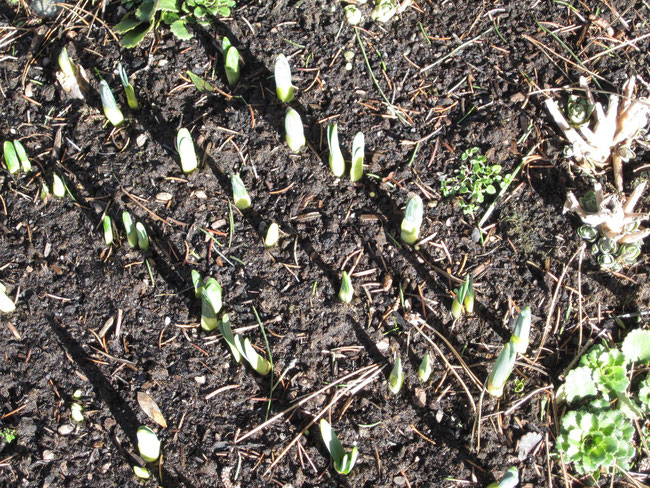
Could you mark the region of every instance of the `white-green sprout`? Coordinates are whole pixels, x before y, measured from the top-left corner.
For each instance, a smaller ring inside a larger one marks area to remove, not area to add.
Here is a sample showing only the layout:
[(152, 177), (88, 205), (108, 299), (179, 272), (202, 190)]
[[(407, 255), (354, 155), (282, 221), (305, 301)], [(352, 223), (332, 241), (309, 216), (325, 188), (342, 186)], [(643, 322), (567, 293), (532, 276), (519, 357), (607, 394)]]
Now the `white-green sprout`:
[(457, 319), (461, 316), (463, 311), (470, 315), (473, 311), (474, 305), (474, 299), (473, 278), (472, 273), (468, 274), (464, 283), (458, 289), (454, 290), (455, 296), (452, 302), (451, 311), (453, 318)]
[(363, 175), (363, 169), (365, 146), (365, 140), (363, 132), (358, 132), (353, 139), (352, 150), (352, 156), (350, 172), (350, 178), (353, 183), (361, 179)]
[(331, 426), (325, 419), (321, 419), (320, 424), (321, 433), (324, 443), (332, 458), (334, 467), (337, 472), (344, 475), (349, 474), (356, 462), (358, 455), (358, 449), (355, 445), (350, 452), (346, 452)]
[(428, 351), (423, 357), (423, 358), (418, 369), (418, 375), (422, 382), (427, 382), (432, 372), (431, 359)]
[(354, 5), (348, 5), (343, 9), (347, 22), (352, 25), (356, 25), (361, 22), (363, 18), (362, 13), (359, 8)]
[(231, 176), (231, 182), (233, 193), (233, 199), (236, 207), (241, 210), (245, 210), (251, 206), (251, 199), (241, 178), (239, 175), (236, 174)]
[(386, 22), (398, 13), (402, 11), (412, 2), (407, 0), (401, 2), (399, 8), (396, 0), (376, 0), (375, 6), (371, 12), (371, 19), (381, 22)]
[(139, 465), (134, 465), (133, 468), (134, 473), (138, 478), (143, 479), (150, 479), (151, 476), (149, 471), (146, 468), (138, 466)]
[(120, 62), (118, 65), (118, 71), (122, 85), (123, 86), (129, 107), (134, 110), (138, 109), (139, 105), (132, 85), (129, 81), (128, 76)]
[(290, 149), (295, 153), (299, 153), (306, 143), (303, 124), (300, 116), (298, 112), (292, 108), (288, 108), (285, 117), (285, 139)]
[(268, 227), (264, 241), (264, 245), (267, 247), (271, 247), (275, 246), (279, 239), (279, 227), (277, 223), (273, 222)]
[(115, 127), (123, 123), (124, 117), (117, 105), (117, 103), (109, 86), (105, 80), (100, 81), (100, 94), (104, 113), (106, 117)]
[(401, 224), (401, 239), (406, 243), (412, 245), (419, 240), (420, 230), (423, 218), (423, 203), (421, 198), (417, 195), (414, 195), (408, 200), (404, 217)]
[(46, 182), (43, 181), (41, 186), (41, 190), (40, 195), (41, 200), (46, 200), (50, 195), (50, 190)]
[(511, 374), (514, 367), (517, 352), (515, 345), (508, 341), (495, 362), (492, 370), (488, 377), (487, 391), (491, 395), (497, 397), (501, 397), (503, 393), (503, 389), (506, 382)]
[(67, 49), (64, 47), (60, 53), (58, 59), (60, 70), (56, 72), (55, 76), (61, 87), (68, 97), (75, 99), (84, 99), (89, 89), (88, 79), (83, 67), (74, 65), (68, 56)]
[(517, 353), (521, 354), (525, 354), (529, 344), (529, 340), (531, 324), (531, 311), (530, 307), (524, 307), (517, 317), (515, 321), (513, 333), (510, 340), (515, 346)]
[(401, 358), (399, 356), (396, 361), (395, 365), (389, 376), (388, 381), (388, 388), (393, 394), (397, 395), (401, 389), (404, 381), (404, 375)]
[(225, 59), (225, 71), (228, 82), (230, 86), (236, 85), (240, 78), (240, 64), (239, 60), (240, 58), (238, 50), (233, 46), (228, 38), (224, 36), (222, 43), (223, 54)]
[(70, 59), (68, 55), (67, 49), (65, 46), (61, 51), (59, 55), (58, 60), (59, 66), (64, 75), (68, 77), (76, 77), (76, 68), (74, 64)]
[(63, 178), (55, 173), (53, 174), (52, 193), (56, 198), (63, 198), (66, 193), (66, 187)]
[(127, 236), (127, 240), (130, 246), (134, 248), (138, 246), (138, 235), (136, 230), (135, 225), (129, 212), (125, 211), (122, 214), (122, 219), (125, 230)]
[(219, 329), (223, 337), (227, 343), (236, 362), (241, 363), (242, 355), (235, 341), (230, 324), (229, 314), (224, 314), (218, 322)]
[(510, 467), (506, 472), (502, 478), (500, 482), (495, 482), (490, 484), (487, 488), (515, 488), (519, 483), (519, 478), (518, 471), (516, 467)]
[(5, 162), (8, 170), (10, 174), (13, 174), (20, 170), (20, 162), (16, 152), (14, 144), (10, 141), (5, 141), (3, 146), (3, 150)]
[(105, 215), (103, 219), (103, 223), (104, 239), (107, 246), (110, 246), (113, 242), (114, 235), (113, 234), (112, 221), (111, 216)]
[(9, 297), (6, 293), (6, 287), (0, 282), (0, 312), (5, 313), (10, 313), (14, 311), (16, 307), (14, 302)]
[(23, 171), (28, 172), (32, 171), (32, 166), (25, 149), (21, 142), (17, 140), (14, 140), (14, 145), (16, 153), (20, 161)]
[(327, 141), (329, 149), (329, 163), (332, 173), (337, 177), (342, 177), (345, 171), (345, 162), (339, 145), (338, 134), (338, 123), (332, 123), (327, 128)]
[(188, 129), (182, 128), (178, 130), (176, 141), (176, 146), (181, 162), (182, 171), (187, 175), (197, 169), (198, 165), (198, 162), (192, 137)]
[(271, 370), (271, 363), (257, 353), (251, 344), (249, 338), (244, 338), (240, 335), (236, 335), (234, 338), (237, 348), (241, 354), (256, 372), (262, 375), (268, 374)]
[(202, 296), (202, 290), (204, 286), (204, 283), (202, 278), (199, 272), (195, 270), (191, 270), (191, 276), (192, 282), (195, 292), (196, 299), (197, 298), (201, 298)]
[(79, 403), (75, 402), (73, 403), (72, 403), (70, 407), (71, 417), (74, 422), (81, 423), (85, 420), (83, 412), (84, 411), (83, 406)]
[(222, 307), (222, 288), (216, 279), (212, 278), (208, 278), (205, 282), (201, 292), (202, 303), (201, 322), (202, 329), (209, 332), (216, 328), (218, 325), (217, 315)]
[(135, 225), (135, 230), (137, 236), (138, 246), (141, 250), (146, 252), (149, 247), (149, 240), (146, 229), (142, 223), (138, 222)]
[(137, 431), (138, 450), (141, 458), (148, 463), (152, 463), (157, 461), (160, 455), (160, 448), (161, 444), (157, 436), (153, 430), (145, 426), (141, 426)]
[(274, 69), (276, 88), (276, 93), (279, 100), (286, 103), (290, 103), (294, 98), (294, 88), (291, 81), (291, 69), (288, 60), (284, 54), (281, 54), (276, 57)]
[(352, 300), (354, 295), (354, 289), (348, 272), (344, 271), (342, 273), (342, 278), (340, 290), (338, 295), (339, 299), (345, 303), (349, 304)]

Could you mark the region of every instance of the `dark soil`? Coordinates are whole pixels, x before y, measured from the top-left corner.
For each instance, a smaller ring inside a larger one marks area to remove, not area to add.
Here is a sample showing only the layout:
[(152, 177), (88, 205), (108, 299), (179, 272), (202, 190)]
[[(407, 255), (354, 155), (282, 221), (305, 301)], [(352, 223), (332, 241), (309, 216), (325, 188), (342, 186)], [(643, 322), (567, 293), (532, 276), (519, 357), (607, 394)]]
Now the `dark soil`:
[[(587, 251), (581, 259), (575, 217), (561, 214), (567, 189), (586, 190), (589, 181), (569, 172), (562, 156), (563, 140), (542, 107), (541, 89), (575, 84), (582, 73), (567, 48), (598, 76), (603, 90), (618, 91), (629, 74), (649, 78), (648, 38), (588, 62), (603, 50), (648, 33), (648, 3), (642, 2), (443, 2), (422, 1), (385, 25), (367, 20), (358, 32), (377, 82), (394, 108), (385, 103), (367, 68), (357, 37), (336, 2), (282, 0), (275, 2), (240, 1), (231, 18), (207, 27), (193, 26), (194, 39), (180, 42), (164, 27), (133, 50), (122, 49), (108, 29), (122, 17), (117, 2), (43, 21), (22, 6), (2, 6), (1, 133), (3, 139), (21, 139), (39, 172), (15, 177), (0, 170), (0, 280), (17, 300), (17, 312), (1, 317), (0, 427), (16, 428), (17, 440), (0, 445), (0, 482), (4, 486), (134, 486), (135, 432), (141, 423), (156, 428), (163, 445), (163, 462), (151, 472), (161, 486), (292, 486), (297, 487), (486, 486), (513, 465), (519, 468), (523, 486), (565, 485), (561, 465), (551, 456), (558, 422), (552, 391), (582, 345), (597, 335), (620, 339), (612, 314), (647, 309), (647, 256), (621, 277), (600, 270)], [(345, 447), (359, 446), (359, 460), (349, 477), (336, 475), (316, 427), (310, 429), (267, 476), (263, 475), (272, 462), (341, 388), (331, 388), (241, 443), (240, 437), (303, 397), (354, 371), (371, 364), (392, 365), (396, 356), (403, 357), (407, 378), (398, 397), (387, 392), (386, 381), (391, 365), (355, 395), (338, 400), (327, 414)], [(539, 158), (525, 166), (488, 222), (483, 244), (476, 231), (477, 216), (464, 216), (457, 202), (439, 195), (441, 176), (458, 168), (462, 151), (475, 146), (509, 173), (531, 149)], [(233, 328), (251, 326), (244, 332), (261, 351), (267, 349), (254, 310), (263, 322), (278, 380), (268, 411), (270, 379), (234, 362), (224, 342), (198, 328), (201, 309), (189, 280), (193, 268), (220, 281)], [(106, 78), (126, 108), (115, 69), (120, 60), (132, 77), (141, 106), (118, 131), (107, 125), (96, 93), (86, 103), (67, 100), (55, 82), (56, 58), (65, 45), (76, 62)], [(499, 401), (482, 394), (447, 345), (428, 329), (436, 351), (404, 316), (418, 315), (447, 339), (482, 383), (508, 335), (507, 315), (528, 304), (536, 316), (528, 358), (521, 360), (512, 377), (525, 383), (520, 393), (511, 379)], [(294, 156), (283, 141), (284, 106), (277, 102), (272, 74), (274, 58), (280, 51), (290, 56), (298, 95), (292, 105), (302, 114), (310, 147)], [(325, 127), (337, 119), (342, 146), (348, 148), (357, 130), (365, 133), (367, 174), (359, 184), (333, 178), (328, 168)], [(126, 209), (148, 228), (152, 244), (148, 254), (129, 248), (124, 235), (107, 251), (99, 222), (105, 211), (117, 221)], [(395, 243), (405, 202), (412, 191), (425, 199), (424, 243), (416, 250)], [(476, 274), (476, 313), (454, 323), (449, 312), (453, 289), (469, 270)], [(183, 176), (173, 142), (179, 127), (190, 128), (203, 163), (202, 170)], [(228, 88), (218, 47), (226, 34), (239, 49), (245, 66), (238, 87)], [(240, 171), (254, 204), (242, 213), (230, 204), (229, 175)], [(74, 198), (40, 200), (41, 183), (55, 172), (64, 176)], [(136, 393), (147, 391), (161, 408), (169, 427), (157, 429), (137, 404)], [(341, 271), (353, 268), (356, 297), (349, 306), (337, 300)], [(70, 428), (70, 402), (75, 389), (83, 390), (86, 422)], [(261, 241), (271, 220), (286, 234), (275, 249), (266, 250)], [(425, 387), (416, 376), (419, 361), (427, 350), (434, 360), (433, 375)], [(518, 458), (518, 441), (530, 431), (542, 434), (539, 448)], [(641, 147), (626, 174), (626, 191), (646, 172), (633, 170), (649, 160)], [(211, 81), (221, 92), (199, 93), (186, 76), (187, 69)], [(479, 449), (473, 427), (477, 418), (464, 387), (482, 412)], [(222, 248), (208, 239), (201, 228), (214, 230)], [(110, 318), (115, 321), (100, 342), (98, 333)], [(352, 69), (346, 71), (345, 51), (353, 52)], [(122, 318), (120, 336), (115, 336), (118, 313)], [(611, 24), (615, 40), (601, 25)]]

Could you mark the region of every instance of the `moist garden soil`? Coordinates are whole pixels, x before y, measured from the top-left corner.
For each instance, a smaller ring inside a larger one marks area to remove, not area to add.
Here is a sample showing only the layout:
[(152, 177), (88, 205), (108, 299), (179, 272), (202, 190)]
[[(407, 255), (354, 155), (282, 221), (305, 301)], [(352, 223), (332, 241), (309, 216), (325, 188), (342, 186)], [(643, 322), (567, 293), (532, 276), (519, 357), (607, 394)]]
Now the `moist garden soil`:
[[(26, 176), (0, 171), (0, 277), (18, 308), (1, 319), (0, 425), (17, 431), (17, 439), (0, 445), (0, 483), (4, 486), (291, 486), (295, 487), (486, 486), (512, 465), (519, 468), (523, 487), (568, 486), (573, 482), (553, 453), (559, 413), (553, 397), (563, 372), (590, 338), (620, 340), (623, 332), (613, 315), (647, 309), (647, 245), (639, 263), (618, 276), (599, 269), (576, 235), (577, 218), (561, 213), (567, 191), (587, 192), (590, 182), (567, 166), (560, 134), (543, 109), (544, 89), (568, 86), (590, 71), (604, 90), (617, 92), (630, 74), (650, 80), (647, 38), (593, 59), (594, 55), (648, 33), (647, 2), (420, 2), (385, 24), (369, 21), (369, 5), (361, 5), (366, 19), (356, 30), (346, 22), (339, 2), (281, 0), (276, 2), (239, 1), (231, 16), (208, 26), (190, 26), (195, 38), (180, 42), (164, 26), (134, 49), (123, 49), (111, 30), (125, 12), (118, 3), (68, 5), (56, 19), (40, 19), (23, 5), (2, 5), (1, 138), (22, 140), (36, 169)], [(507, 174), (531, 154), (480, 234), (476, 226), (489, 201), (474, 215), (464, 215), (457, 200), (440, 195), (440, 180), (461, 166), (460, 153), (475, 146)], [(202, 309), (191, 286), (190, 270), (218, 279), (233, 328), (242, 330), (263, 355), (270, 348), (276, 385), (269, 404), (271, 380), (234, 361), (222, 338), (197, 327)], [(118, 130), (107, 124), (95, 89), (86, 102), (67, 99), (55, 82), (58, 53), (65, 46), (98, 87), (98, 73), (110, 83), (128, 119)], [(480, 393), (493, 360), (509, 337), (508, 318), (524, 305), (532, 308), (534, 319), (529, 356), (520, 359), (501, 400)], [(359, 447), (359, 460), (349, 476), (337, 475), (315, 425), (299, 434), (347, 385), (326, 385), (375, 363), (384, 369), (362, 388), (340, 398), (325, 413), (346, 448)], [(308, 147), (293, 155), (284, 142), (284, 105), (277, 101), (272, 74), (276, 54), (289, 55), (297, 91), (293, 106), (304, 118)], [(328, 167), (325, 127), (336, 120), (345, 154), (357, 130), (366, 134), (366, 174), (359, 184), (334, 178)], [(134, 432), (142, 424), (156, 428), (164, 454), (149, 483), (136, 480), (131, 467), (138, 463)], [(415, 249), (398, 241), (406, 199), (415, 192), (425, 200), (424, 243)], [(453, 291), (469, 271), (476, 275), (475, 313), (454, 322), (449, 312)], [(181, 126), (191, 130), (201, 162), (200, 171), (184, 176), (175, 149), (175, 134)], [(127, 246), (120, 215), (126, 209), (148, 229), (152, 244), (146, 254)], [(242, 78), (235, 88), (227, 86), (219, 47), (224, 34), (241, 51)], [(229, 175), (240, 172), (253, 201), (251, 209), (241, 212), (232, 205)], [(128, 111), (115, 70), (119, 60), (131, 76), (141, 108)], [(625, 170), (626, 192), (644, 176), (648, 155), (642, 146)], [(41, 200), (41, 185), (56, 173), (65, 177), (71, 196)], [(167, 429), (155, 425), (138, 405), (137, 392), (148, 392), (165, 416)], [(403, 359), (407, 379), (399, 395), (389, 393), (385, 382), (397, 356)], [(356, 298), (347, 306), (337, 298), (342, 270), (352, 270)], [(253, 435), (238, 441), (248, 432), (322, 387), (324, 391)], [(120, 230), (112, 247), (105, 246), (100, 221), (106, 211)], [(75, 425), (69, 415), (74, 391), (82, 390), (86, 421)], [(263, 233), (274, 220), (284, 233), (276, 248), (264, 248)], [(433, 374), (425, 386), (416, 375), (424, 352), (433, 358)], [(217, 90), (200, 93), (187, 77), (187, 69), (209, 81)], [(541, 440), (533, 449), (521, 449), (520, 439), (533, 432)], [(268, 468), (296, 436), (298, 440), (269, 473)], [(478, 381), (472, 380), (457, 358), (462, 358)], [(620, 473), (613, 484), (625, 486)]]

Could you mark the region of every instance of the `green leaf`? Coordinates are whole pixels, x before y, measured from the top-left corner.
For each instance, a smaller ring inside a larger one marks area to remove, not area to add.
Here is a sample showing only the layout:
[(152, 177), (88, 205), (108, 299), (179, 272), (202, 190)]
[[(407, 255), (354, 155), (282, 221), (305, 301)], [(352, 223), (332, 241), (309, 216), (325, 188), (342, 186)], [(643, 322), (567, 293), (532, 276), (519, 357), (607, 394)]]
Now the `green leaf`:
[(199, 92), (214, 92), (215, 88), (209, 83), (197, 75), (188, 70), (187, 73), (193, 83)]
[(181, 18), (179, 14), (175, 12), (162, 12), (161, 17), (162, 22), (163, 22), (168, 25), (172, 24)]
[(179, 12), (179, 9), (176, 0), (156, 0), (156, 4), (155, 11), (156, 12), (160, 11)]
[(195, 8), (193, 12), (194, 16), (198, 19), (205, 17), (207, 13), (207, 11), (204, 7), (200, 6), (199, 6)]
[(121, 45), (126, 48), (133, 48), (142, 41), (147, 34), (152, 28), (153, 24), (141, 23), (138, 27), (131, 30), (123, 36), (121, 41)]
[(144, 22), (151, 22), (152, 19), (155, 13), (154, 8), (154, 0), (144, 0), (140, 6), (136, 9), (135, 14), (136, 18)]
[(321, 434), (326, 447), (328, 450), (335, 464), (340, 464), (345, 455), (345, 450), (339, 440), (331, 426), (325, 419), (321, 419), (320, 426)]
[(133, 17), (132, 13), (127, 13), (121, 20), (113, 29), (118, 33), (123, 34), (130, 31), (138, 26), (142, 24), (142, 21)]
[(557, 396), (558, 400), (570, 403), (576, 400), (590, 396), (595, 396), (597, 393), (596, 385), (593, 379), (591, 367), (583, 366), (571, 370), (567, 375), (565, 383), (558, 389)]
[(170, 25), (170, 29), (173, 34), (179, 39), (184, 40), (191, 39), (192, 35), (187, 29), (185, 20), (180, 19), (174, 22)]
[(645, 362), (650, 360), (650, 330), (636, 329), (628, 333), (628, 334), (622, 344), (622, 351), (626, 358), (631, 361), (641, 361)]

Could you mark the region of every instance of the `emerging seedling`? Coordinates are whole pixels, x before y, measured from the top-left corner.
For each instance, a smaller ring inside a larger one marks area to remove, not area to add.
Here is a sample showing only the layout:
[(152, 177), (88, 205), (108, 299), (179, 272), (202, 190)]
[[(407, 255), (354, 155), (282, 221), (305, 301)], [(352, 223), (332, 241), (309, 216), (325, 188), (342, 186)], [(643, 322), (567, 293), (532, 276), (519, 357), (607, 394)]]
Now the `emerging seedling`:
[(133, 467), (134, 474), (139, 478), (142, 479), (150, 479), (151, 476), (149, 472), (146, 468), (135, 465)]
[(20, 161), (23, 171), (30, 172), (32, 168), (31, 163), (28, 157), (25, 149), (21, 142), (17, 140), (14, 140), (14, 145), (16, 153)]
[(104, 113), (107, 119), (115, 126), (119, 125), (124, 121), (124, 117), (117, 105), (117, 103), (109, 86), (105, 80), (100, 81), (100, 94)]
[(490, 484), (487, 488), (515, 488), (519, 484), (519, 480), (518, 471), (516, 467), (510, 467), (506, 472), (502, 478), (500, 482), (495, 482)]
[(77, 423), (81, 423), (85, 420), (83, 412), (83, 406), (79, 403), (75, 402), (73, 403), (72, 403), (70, 407), (71, 415), (72, 420)]
[(0, 282), (0, 312), (5, 313), (10, 313), (16, 310), (15, 303), (10, 299), (6, 293), (6, 287)]
[(349, 304), (352, 300), (354, 295), (354, 289), (352, 285), (350, 276), (346, 271), (342, 271), (342, 280), (340, 290), (338, 295), (340, 300), (344, 302)]
[(256, 372), (262, 375), (268, 374), (271, 370), (271, 366), (270, 362), (258, 354), (253, 347), (248, 338), (244, 338), (240, 335), (235, 335), (234, 340), (237, 348), (241, 354)]
[(353, 183), (361, 179), (363, 175), (363, 169), (365, 145), (364, 133), (358, 132), (353, 139), (352, 150), (352, 158), (350, 172), (350, 178)]
[(329, 149), (329, 164), (333, 174), (337, 177), (342, 177), (345, 171), (345, 162), (339, 146), (338, 133), (338, 124), (334, 123), (327, 127), (327, 141)]
[(295, 153), (299, 153), (306, 143), (303, 124), (299, 113), (292, 108), (288, 108), (285, 117), (285, 139), (291, 150)]
[(66, 187), (63, 178), (55, 173), (53, 174), (52, 193), (56, 198), (63, 198), (66, 193)]
[(404, 217), (401, 224), (401, 239), (406, 243), (412, 245), (419, 239), (421, 225), (423, 218), (423, 203), (421, 198), (417, 195), (414, 195), (408, 200)]
[(291, 71), (289, 63), (284, 54), (279, 54), (275, 61), (274, 74), (275, 72), (276, 93), (279, 100), (286, 103), (290, 103), (294, 98), (294, 88), (291, 81)]
[(354, 5), (348, 5), (343, 8), (347, 22), (352, 25), (355, 25), (361, 22), (363, 18), (362, 12)]
[(138, 448), (140, 456), (145, 462), (150, 463), (157, 461), (160, 455), (160, 446), (161, 444), (154, 431), (145, 426), (141, 426), (137, 431)]
[(232, 45), (227, 37), (224, 37), (222, 43), (223, 54), (225, 59), (225, 70), (227, 79), (230, 86), (236, 85), (240, 78), (240, 72), (239, 53), (237, 49)]
[(149, 240), (146, 229), (142, 223), (138, 222), (135, 225), (135, 229), (137, 237), (138, 245), (141, 250), (146, 252), (149, 247)]
[(233, 199), (236, 207), (241, 210), (245, 210), (251, 206), (251, 201), (250, 197), (242, 180), (239, 175), (231, 175), (231, 183), (233, 191)]
[(521, 354), (525, 354), (528, 347), (531, 323), (531, 312), (530, 307), (524, 307), (516, 318), (513, 333), (509, 341), (514, 344), (517, 353)]
[(104, 237), (106, 245), (109, 246), (113, 243), (113, 237), (112, 220), (109, 215), (105, 215), (103, 219), (103, 225)]
[(491, 372), (488, 377), (488, 381), (487, 390), (490, 395), (497, 397), (501, 397), (503, 393), (503, 389), (506, 382), (513, 370), (517, 352), (516, 351), (516, 346), (510, 342), (508, 342), (497, 358)]
[(191, 276), (192, 282), (195, 292), (196, 299), (197, 298), (201, 298), (202, 296), (202, 290), (204, 286), (204, 283), (201, 276), (199, 272), (195, 270), (191, 270)]
[(320, 426), (321, 434), (326, 447), (328, 450), (332, 458), (335, 470), (340, 474), (346, 475), (350, 473), (356, 462), (358, 455), (358, 449), (355, 445), (350, 452), (346, 452), (331, 426), (325, 419), (321, 419)]
[(388, 388), (393, 394), (397, 395), (401, 389), (404, 381), (404, 375), (401, 358), (399, 356), (396, 361), (395, 365), (389, 376), (388, 381)]
[(418, 375), (422, 382), (427, 382), (432, 372), (431, 359), (428, 351), (424, 356), (418, 369)]
[(198, 162), (192, 138), (190, 132), (185, 128), (180, 128), (177, 134), (176, 143), (176, 148), (180, 157), (182, 170), (186, 175), (196, 170), (198, 166)]
[(60, 69), (56, 74), (56, 79), (64, 91), (70, 98), (83, 100), (89, 89), (88, 79), (84, 69), (80, 66), (75, 66), (70, 59), (67, 52), (67, 48), (64, 47), (59, 54), (58, 61)]
[(223, 337), (226, 341), (236, 362), (239, 363), (241, 362), (242, 354), (238, 348), (237, 344), (235, 341), (230, 324), (229, 314), (224, 314), (221, 319), (218, 323), (219, 329)]
[(209, 332), (216, 328), (218, 326), (217, 313), (222, 309), (222, 289), (216, 279), (212, 278), (208, 278), (205, 283), (201, 291), (202, 303), (201, 325), (202, 329)]
[(279, 239), (279, 227), (277, 223), (273, 222), (269, 226), (266, 233), (264, 244), (267, 247), (271, 247), (275, 246)]
[(139, 106), (134, 90), (133, 86), (129, 82), (128, 76), (120, 62), (118, 65), (118, 71), (122, 85), (124, 89), (127, 100), (127, 103), (131, 109), (136, 110)]
[(127, 240), (130, 246), (134, 248), (138, 246), (138, 235), (130, 213), (125, 210), (122, 214), (122, 219), (126, 234), (127, 234)]
[(20, 170), (20, 162), (16, 152), (14, 144), (10, 141), (5, 141), (3, 147), (4, 157), (7, 168), (10, 174), (13, 174)]
[(458, 319), (462, 315), (463, 311), (468, 314), (473, 313), (474, 300), (473, 277), (470, 272), (467, 276), (465, 281), (461, 287), (455, 290), (454, 289), (455, 296), (452, 302), (451, 312), (454, 319)]

